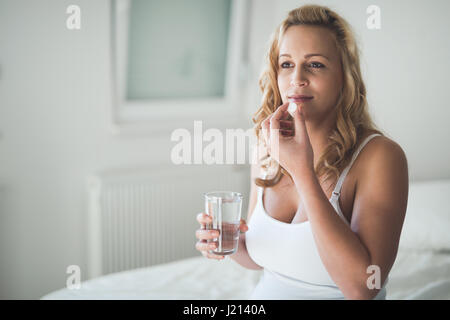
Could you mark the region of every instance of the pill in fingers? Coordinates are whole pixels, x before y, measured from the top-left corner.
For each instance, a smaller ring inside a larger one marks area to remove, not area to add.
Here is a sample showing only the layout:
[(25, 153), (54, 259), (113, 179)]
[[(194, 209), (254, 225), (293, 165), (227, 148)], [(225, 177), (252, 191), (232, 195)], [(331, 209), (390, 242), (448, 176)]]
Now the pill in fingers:
[(293, 117), (294, 117), (294, 113), (297, 109), (298, 108), (296, 103), (294, 102), (292, 102), (289, 104), (288, 111), (291, 115)]

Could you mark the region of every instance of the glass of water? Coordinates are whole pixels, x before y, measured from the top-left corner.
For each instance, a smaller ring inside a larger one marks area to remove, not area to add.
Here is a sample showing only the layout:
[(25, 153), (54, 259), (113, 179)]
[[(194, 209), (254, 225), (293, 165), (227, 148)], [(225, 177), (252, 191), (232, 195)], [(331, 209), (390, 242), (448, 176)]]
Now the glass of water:
[(231, 255), (237, 251), (239, 239), (239, 229), (241, 216), (242, 200), (242, 194), (230, 191), (216, 191), (212, 192), (204, 193), (205, 207), (205, 213), (211, 217), (212, 217), (212, 223), (206, 224), (206, 229), (214, 229), (219, 230), (219, 237), (206, 242), (217, 242), (217, 247), (213, 250), (209, 250), (210, 253), (221, 255)]

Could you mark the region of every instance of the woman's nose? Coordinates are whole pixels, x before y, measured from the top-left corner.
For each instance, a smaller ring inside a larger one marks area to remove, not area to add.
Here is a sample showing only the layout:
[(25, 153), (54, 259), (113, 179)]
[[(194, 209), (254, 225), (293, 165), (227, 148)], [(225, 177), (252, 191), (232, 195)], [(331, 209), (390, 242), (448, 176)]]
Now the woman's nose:
[(292, 74), (292, 76), (290, 84), (292, 86), (303, 86), (307, 84), (307, 80), (304, 76), (303, 72), (299, 70), (298, 70)]

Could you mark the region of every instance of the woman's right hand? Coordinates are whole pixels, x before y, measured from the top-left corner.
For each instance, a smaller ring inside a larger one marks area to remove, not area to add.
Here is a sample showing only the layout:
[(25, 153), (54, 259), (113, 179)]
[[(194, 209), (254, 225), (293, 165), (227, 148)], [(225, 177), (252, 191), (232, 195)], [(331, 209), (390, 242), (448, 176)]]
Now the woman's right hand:
[[(220, 260), (224, 259), (224, 255), (218, 255), (208, 252), (217, 248), (217, 242), (211, 241), (219, 236), (219, 230), (215, 229), (206, 229), (206, 224), (212, 224), (212, 218), (208, 215), (202, 212), (197, 215), (197, 220), (202, 228), (196, 230), (196, 238), (200, 240), (195, 244), (195, 248), (201, 252), (203, 256), (207, 258)], [(245, 232), (249, 229), (244, 219), (241, 219), (239, 228), (241, 232)], [(207, 240), (211, 240), (208, 243)]]

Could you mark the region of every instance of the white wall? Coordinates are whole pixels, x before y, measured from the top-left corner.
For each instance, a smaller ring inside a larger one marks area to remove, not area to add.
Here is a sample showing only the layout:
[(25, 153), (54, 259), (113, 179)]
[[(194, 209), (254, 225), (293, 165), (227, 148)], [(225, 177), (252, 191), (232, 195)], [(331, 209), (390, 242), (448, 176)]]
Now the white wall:
[[(110, 102), (109, 1), (26, 1), (0, 1), (0, 64), (1, 68), (0, 91), (0, 183), (3, 187), (0, 228), (2, 236), (0, 263), (0, 298), (37, 298), (50, 291), (65, 286), (67, 276), (65, 272), (68, 265), (77, 264), (85, 271), (85, 177), (102, 169), (166, 162), (170, 155), (170, 136), (131, 138), (114, 137), (110, 134), (106, 114)], [(70, 32), (66, 27), (66, 8), (71, 4), (78, 4), (82, 10), (82, 30)]]
[[(110, 103), (109, 0), (36, 1), (16, 0), (0, 0), (0, 298), (33, 299), (65, 286), (67, 265), (76, 264), (86, 268), (85, 236), (85, 177), (100, 170), (119, 167), (129, 167), (168, 162), (172, 145), (169, 136), (118, 137), (110, 134), (106, 115)], [(359, 36), (363, 53), (363, 65), (372, 113), (377, 121), (407, 152), (411, 179), (450, 178), (448, 139), (450, 130), (446, 123), (450, 113), (445, 103), (450, 97), (445, 76), (449, 74), (450, 65), (446, 59), (450, 54), (449, 40), (446, 34), (450, 23), (444, 16), (450, 9), (449, 1), (314, 1), (335, 9), (351, 23)], [(288, 10), (301, 5), (303, 1), (282, 1), (256, 0), (254, 4), (250, 55), (252, 59), (247, 114), (255, 112), (259, 99), (257, 80), (266, 42), (273, 29), (284, 17)], [(66, 9), (69, 4), (78, 4), (82, 10), (82, 30), (70, 31), (65, 28)], [(366, 29), (366, 9), (369, 4), (379, 4), (382, 15), (382, 29), (375, 31)]]

